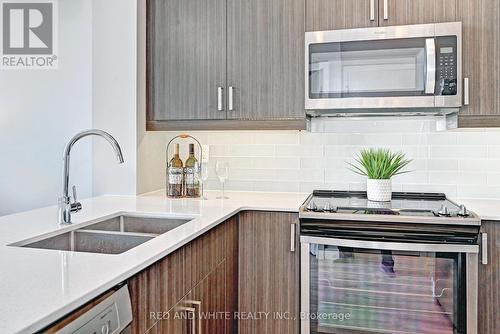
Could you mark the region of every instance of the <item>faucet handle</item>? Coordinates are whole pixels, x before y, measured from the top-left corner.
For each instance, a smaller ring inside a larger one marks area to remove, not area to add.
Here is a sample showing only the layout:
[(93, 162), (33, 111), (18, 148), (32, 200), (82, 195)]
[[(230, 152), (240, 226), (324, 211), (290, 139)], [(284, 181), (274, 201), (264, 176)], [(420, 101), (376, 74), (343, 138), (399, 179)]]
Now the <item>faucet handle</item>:
[(82, 208), (82, 207), (81, 203), (77, 202), (77, 194), (76, 187), (74, 184), (72, 187), (73, 199), (73, 203), (70, 204), (70, 211), (73, 212), (77, 212), (81, 210)]
[(76, 202), (77, 202), (77, 195), (76, 186), (74, 185), (73, 184), (72, 189), (73, 201)]

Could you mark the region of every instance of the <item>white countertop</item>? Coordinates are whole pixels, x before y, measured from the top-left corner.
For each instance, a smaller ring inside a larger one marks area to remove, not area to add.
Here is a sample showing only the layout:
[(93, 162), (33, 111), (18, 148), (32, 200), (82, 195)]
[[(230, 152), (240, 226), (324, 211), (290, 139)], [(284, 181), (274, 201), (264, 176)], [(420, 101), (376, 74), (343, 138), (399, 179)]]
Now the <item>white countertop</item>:
[[(308, 195), (303, 193), (228, 192), (230, 199), (223, 201), (214, 199), (220, 192), (208, 192), (209, 200), (203, 201), (190, 199), (172, 200), (165, 198), (163, 190), (140, 196), (104, 196), (82, 201), (83, 211), (73, 215), (74, 225), (67, 227), (58, 226), (56, 206), (0, 217), (0, 265), (2, 269), (0, 277), (0, 333), (31, 333), (44, 327), (155, 262), (240, 211), (247, 209), (296, 212)], [(124, 253), (115, 255), (69, 252), (7, 246), (13, 243), (65, 229), (74, 229), (77, 225), (104, 218), (118, 213), (195, 217), (192, 221)], [(500, 200), (466, 199), (455, 199), (459, 203), (464, 204), (484, 220), (500, 220)]]
[[(207, 192), (209, 200), (203, 201), (190, 199), (170, 200), (165, 198), (163, 191), (138, 196), (104, 196), (82, 201), (83, 210), (72, 216), (74, 224), (68, 227), (58, 226), (56, 206), (0, 217), (0, 265), (2, 269), (0, 277), (0, 333), (31, 333), (44, 327), (155, 262), (241, 210), (249, 209), (296, 212), (309, 194), (283, 193), (227, 192), (230, 199), (222, 201), (214, 199), (218, 192)], [(187, 216), (195, 219), (122, 254), (114, 255), (70, 252), (8, 246), (9, 244), (64, 229), (74, 229), (76, 225), (119, 213), (126, 213)]]
[(490, 199), (478, 199), (460, 198), (460, 199), (453, 200), (457, 203), (462, 204), (466, 206), (468, 210), (474, 211), (482, 220), (493, 220), (500, 221), (500, 200)]

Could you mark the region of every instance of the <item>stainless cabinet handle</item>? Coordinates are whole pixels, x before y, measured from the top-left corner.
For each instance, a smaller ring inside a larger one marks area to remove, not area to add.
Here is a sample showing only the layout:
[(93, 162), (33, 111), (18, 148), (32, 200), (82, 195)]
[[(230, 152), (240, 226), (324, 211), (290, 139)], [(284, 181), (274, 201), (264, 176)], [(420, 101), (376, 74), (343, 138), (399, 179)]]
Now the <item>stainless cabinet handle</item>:
[(464, 100), (463, 102), (465, 106), (469, 105), (469, 78), (464, 78), (463, 84), (464, 86)]
[(370, 21), (375, 21), (375, 0), (370, 0)]
[(388, 6), (388, 0), (384, 0), (383, 5), (384, 6), (383, 11), (383, 16), (384, 20), (388, 20), (389, 19)]
[(223, 87), (219, 87), (221, 86), (217, 87), (217, 111), (223, 111)]
[(290, 250), (291, 252), (295, 252), (295, 243), (296, 226), (295, 224), (291, 224), (290, 227)]
[(187, 307), (178, 307), (179, 312), (180, 311), (184, 311), (187, 313), (191, 313), (192, 315), (190, 321), (191, 319), (191, 332), (192, 334), (196, 334), (196, 310), (195, 308)]
[(481, 233), (481, 262), (483, 265), (487, 265), (488, 263), (488, 237), (487, 233)]
[[(198, 319), (197, 330), (198, 328), (197, 334), (202, 334), (202, 330), (201, 309), (201, 301), (189, 300), (185, 302), (192, 305), (193, 305), (197, 314)], [(197, 308), (197, 312), (196, 310)]]
[(233, 110), (233, 92), (234, 88), (233, 86), (229, 86), (228, 89), (228, 110), (231, 111)]

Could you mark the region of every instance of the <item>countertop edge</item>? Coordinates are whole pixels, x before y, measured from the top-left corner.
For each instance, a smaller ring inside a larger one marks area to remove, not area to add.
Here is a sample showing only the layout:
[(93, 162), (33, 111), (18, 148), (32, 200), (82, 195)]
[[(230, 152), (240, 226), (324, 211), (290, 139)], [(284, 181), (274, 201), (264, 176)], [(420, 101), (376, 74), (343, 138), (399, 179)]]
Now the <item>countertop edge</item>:
[[(32, 319), (32, 322), (24, 327), (20, 326), (12, 331), (15, 333), (32, 333), (43, 329), (69, 314), (118, 284), (126, 280), (195, 239), (230, 218), (244, 211), (258, 211), (299, 213), (300, 204), (292, 207), (293, 202), (284, 203), (283, 207), (278, 204), (261, 205), (242, 205), (245, 203), (238, 203), (219, 216), (214, 216), (212, 220), (208, 220), (205, 226), (165, 248), (158, 252), (150, 253), (154, 255), (116, 275), (111, 280), (103, 280), (105, 283), (97, 285), (95, 289), (87, 289), (87, 292), (80, 296), (76, 296), (74, 300), (70, 301), (65, 305), (51, 311), (36, 320)], [(500, 208), (500, 200), (488, 199), (477, 199), (457, 198), (456, 202), (465, 204), (469, 209), (477, 214), (482, 221), (490, 221), (500, 223)], [(290, 195), (307, 196), (303, 193), (286, 193)], [(130, 197), (142, 197), (143, 195)], [(280, 193), (274, 193), (276, 196)]]
[(31, 333), (42, 330), (81, 307), (112, 288), (121, 283), (165, 257), (227, 220), (244, 211), (288, 212), (298, 214), (300, 208), (267, 208), (247, 206), (242, 206), (216, 220), (202, 229), (194, 233), (187, 238), (183, 239), (174, 245), (157, 254), (139, 265), (133, 267), (106, 283), (102, 285), (71, 303), (32, 323), (28, 327), (21, 329), (18, 333), (23, 334)]

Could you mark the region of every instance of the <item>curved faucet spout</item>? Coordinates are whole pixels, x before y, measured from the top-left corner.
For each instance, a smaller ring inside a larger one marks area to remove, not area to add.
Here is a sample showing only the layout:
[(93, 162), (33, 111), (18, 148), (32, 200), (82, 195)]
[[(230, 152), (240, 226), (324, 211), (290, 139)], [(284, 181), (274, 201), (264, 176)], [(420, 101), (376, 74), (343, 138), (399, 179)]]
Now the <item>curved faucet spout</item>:
[(93, 135), (102, 137), (108, 141), (115, 151), (119, 163), (123, 163), (124, 161), (120, 145), (118, 143), (114, 137), (108, 133), (104, 131), (96, 129), (87, 130), (77, 133), (73, 138), (72, 137), (66, 146), (64, 152), (64, 157), (69, 157), (71, 149), (76, 142), (82, 138)]
[(71, 150), (75, 143), (82, 138), (89, 136), (98, 136), (106, 139), (113, 148), (116, 154), (119, 164), (124, 162), (122, 151), (120, 146), (114, 137), (108, 133), (104, 131), (96, 129), (92, 129), (84, 131), (78, 133), (69, 141), (64, 150), (63, 161), (63, 192), (61, 197), (59, 200), (59, 222), (62, 224), (71, 224), (71, 212), (78, 212), (81, 208), (81, 204), (76, 202), (76, 191), (74, 187), (73, 192), (73, 199), (75, 203), (71, 203), (71, 199), (69, 195), (69, 180), (70, 158)]

